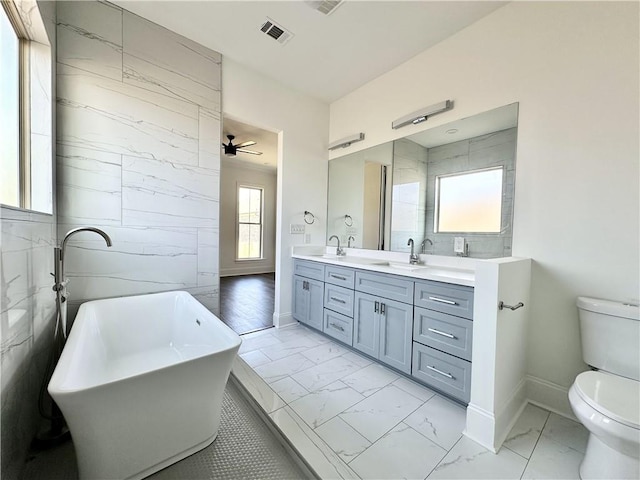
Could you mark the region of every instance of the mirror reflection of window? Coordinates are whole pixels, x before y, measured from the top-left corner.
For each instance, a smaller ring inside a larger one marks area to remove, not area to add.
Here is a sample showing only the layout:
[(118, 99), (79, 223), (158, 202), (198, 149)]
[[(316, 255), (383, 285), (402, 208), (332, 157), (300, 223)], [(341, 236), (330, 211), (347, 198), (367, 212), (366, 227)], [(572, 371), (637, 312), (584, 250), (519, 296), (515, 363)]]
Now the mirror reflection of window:
[(497, 233), (501, 230), (503, 166), (491, 169), (437, 177), (437, 190), (436, 199), (437, 205), (434, 229), (437, 232), (456, 232)]

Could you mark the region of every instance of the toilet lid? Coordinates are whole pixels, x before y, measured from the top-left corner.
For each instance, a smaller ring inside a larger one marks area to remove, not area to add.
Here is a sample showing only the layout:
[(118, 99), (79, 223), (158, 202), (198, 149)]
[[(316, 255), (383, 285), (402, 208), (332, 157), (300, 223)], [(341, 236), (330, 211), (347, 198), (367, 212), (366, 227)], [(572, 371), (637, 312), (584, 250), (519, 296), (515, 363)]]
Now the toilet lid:
[(611, 419), (636, 429), (640, 428), (640, 382), (631, 379), (596, 371), (589, 371), (579, 374), (575, 381), (576, 390), (580, 397), (593, 408)]

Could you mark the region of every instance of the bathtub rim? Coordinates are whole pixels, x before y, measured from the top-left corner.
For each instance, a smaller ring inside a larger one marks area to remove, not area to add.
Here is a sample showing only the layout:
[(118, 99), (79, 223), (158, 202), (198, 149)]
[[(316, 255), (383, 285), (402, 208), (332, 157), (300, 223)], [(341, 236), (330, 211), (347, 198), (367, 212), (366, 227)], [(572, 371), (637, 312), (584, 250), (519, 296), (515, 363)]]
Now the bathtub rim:
[[(50, 395), (66, 395), (83, 392), (89, 392), (96, 389), (114, 385), (140, 377), (162, 371), (177, 365), (183, 365), (195, 362), (213, 355), (226, 353), (234, 349), (239, 350), (243, 339), (219, 318), (219, 317), (209, 310), (192, 295), (188, 292), (181, 290), (170, 291), (114, 297), (87, 301), (81, 304), (74, 322), (74, 327), (77, 320), (81, 320), (74, 332), (73, 326), (67, 338), (63, 351), (57, 363), (52, 376), (47, 386), (48, 391)], [(72, 388), (64, 388), (60, 385), (65, 382), (69, 367), (75, 358), (76, 350), (65, 350), (67, 345), (77, 336), (82, 334), (82, 329), (86, 328), (84, 320), (80, 317), (81, 311), (97, 304), (127, 298), (162, 296), (177, 295), (183, 297), (187, 296), (197, 303), (198, 307), (202, 309), (208, 314), (213, 316), (219, 323), (218, 327), (230, 333), (229, 338), (230, 344), (222, 348), (184, 360), (166, 365), (162, 367), (144, 371), (88, 386), (80, 386)], [(60, 365), (63, 370), (57, 371)]]

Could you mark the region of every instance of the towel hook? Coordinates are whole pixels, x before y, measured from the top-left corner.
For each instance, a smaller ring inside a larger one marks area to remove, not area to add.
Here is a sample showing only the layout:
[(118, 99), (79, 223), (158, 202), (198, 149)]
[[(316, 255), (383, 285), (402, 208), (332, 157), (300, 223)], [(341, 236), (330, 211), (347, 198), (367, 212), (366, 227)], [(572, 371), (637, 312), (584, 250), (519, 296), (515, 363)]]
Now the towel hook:
[(513, 306), (509, 305), (507, 305), (502, 301), (500, 301), (498, 305), (498, 309), (501, 310), (502, 310), (505, 308), (507, 308), (513, 311), (518, 309), (522, 307), (524, 307), (524, 303), (520, 302), (517, 304)]
[[(303, 218), (305, 223), (310, 225), (314, 223), (315, 219), (315, 217), (312, 213), (308, 211), (304, 211), (304, 216)], [(307, 218), (310, 217), (310, 220)]]

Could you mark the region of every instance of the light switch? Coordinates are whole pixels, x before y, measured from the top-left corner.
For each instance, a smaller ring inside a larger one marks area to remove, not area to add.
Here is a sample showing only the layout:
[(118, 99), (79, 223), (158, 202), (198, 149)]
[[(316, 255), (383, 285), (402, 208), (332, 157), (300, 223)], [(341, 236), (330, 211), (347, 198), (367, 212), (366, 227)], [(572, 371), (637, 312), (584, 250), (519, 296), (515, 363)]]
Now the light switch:
[(454, 252), (464, 254), (465, 252), (465, 241), (464, 237), (454, 237)]
[(305, 232), (305, 225), (303, 224), (290, 224), (290, 234), (304, 234)]

